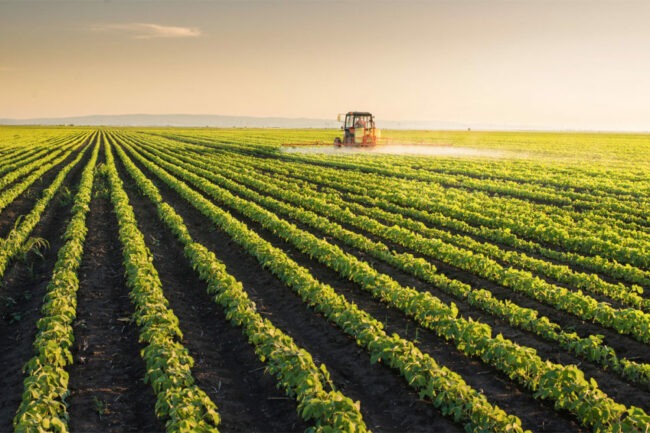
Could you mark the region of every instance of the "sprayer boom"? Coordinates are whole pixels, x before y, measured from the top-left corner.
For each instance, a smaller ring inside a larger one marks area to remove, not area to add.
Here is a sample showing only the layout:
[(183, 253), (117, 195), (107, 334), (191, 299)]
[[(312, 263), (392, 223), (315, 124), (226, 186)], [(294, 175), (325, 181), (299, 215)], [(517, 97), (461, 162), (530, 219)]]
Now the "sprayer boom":
[[(362, 146), (366, 147), (375, 146), (380, 135), (380, 131), (375, 127), (374, 116), (368, 112), (348, 112), (345, 116), (341, 129), (343, 132), (343, 138), (337, 137), (332, 144), (321, 141), (298, 143), (283, 143), (283, 146), (313, 146), (332, 145), (340, 146)], [(341, 115), (339, 115), (337, 120), (341, 121)]]

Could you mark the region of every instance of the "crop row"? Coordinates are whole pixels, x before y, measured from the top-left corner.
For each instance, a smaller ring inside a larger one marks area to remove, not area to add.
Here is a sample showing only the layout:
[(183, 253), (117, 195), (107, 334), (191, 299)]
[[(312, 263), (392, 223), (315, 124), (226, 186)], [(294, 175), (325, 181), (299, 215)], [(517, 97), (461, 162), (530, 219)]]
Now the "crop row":
[(168, 307), (168, 301), (164, 296), (161, 283), (156, 270), (152, 264), (153, 258), (146, 247), (142, 233), (138, 229), (134, 214), (115, 167), (111, 147), (105, 145), (106, 165), (106, 174), (110, 187), (110, 196), (118, 223), (119, 239), (121, 243), (125, 269), (127, 286), (131, 289), (129, 296), (135, 307), (133, 320), (140, 328), (140, 342), (144, 344), (141, 355), (146, 365), (145, 381), (151, 384), (157, 397), (155, 411), (157, 416), (166, 421), (166, 431), (171, 432), (216, 432), (220, 419), (216, 406), (205, 393), (196, 385), (191, 370), (195, 362), (181, 342), (182, 334), (178, 326), (178, 319)]
[[(385, 158), (390, 160), (391, 164), (407, 165), (414, 168), (433, 168), (442, 171), (441, 167), (463, 170), (473, 166), (475, 175), (508, 178), (515, 173), (519, 174), (517, 179), (523, 182), (529, 182), (529, 176), (543, 185), (558, 186), (563, 189), (576, 190), (583, 190), (588, 193), (603, 193), (607, 191), (621, 195), (630, 195), (644, 198), (643, 191), (648, 191), (648, 183), (640, 170), (630, 170), (628, 166), (623, 170), (617, 170), (613, 165), (589, 164), (576, 164), (574, 159), (567, 161), (558, 160), (548, 161), (536, 159), (519, 159), (515, 161), (465, 158), (461, 159), (439, 157), (434, 160), (426, 158), (414, 158), (407, 156), (391, 155)], [(208, 143), (223, 142), (239, 146), (246, 142), (247, 147), (276, 148), (283, 142), (308, 141), (313, 139), (315, 133), (336, 135), (336, 131), (327, 130), (317, 131), (303, 131), (289, 130), (281, 132), (258, 130), (246, 131), (246, 140), (237, 140), (242, 136), (239, 130), (220, 130), (217, 135), (212, 131), (180, 131), (176, 129), (169, 129), (165, 131), (156, 131), (156, 134), (163, 136), (183, 137)], [(499, 143), (502, 138), (520, 141), (529, 139), (528, 134), (506, 134), (508, 137), (493, 137), (494, 133), (488, 133), (490, 142)], [(410, 141), (411, 132), (397, 131), (390, 131), (389, 135), (399, 141), (401, 135), (406, 135), (405, 139)], [(454, 144), (474, 145), (473, 134), (458, 133), (471, 140), (467, 143), (457, 140), (458, 136), (453, 139)], [(576, 135), (571, 135), (569, 142), (561, 145), (574, 152)], [(587, 141), (591, 153), (597, 141), (593, 137), (583, 136)], [(534, 142), (536, 147), (545, 147), (548, 143), (548, 136)], [(631, 142), (635, 137), (625, 137), (624, 148), (632, 150)], [(638, 180), (647, 189), (637, 189)], [(559, 136), (553, 135), (552, 140), (557, 143)], [(443, 143), (452, 137), (440, 138)], [(606, 143), (608, 149), (614, 148)], [(619, 153), (624, 149), (615, 149)], [(447, 135), (436, 133), (437, 136)], [(598, 139), (604, 138), (599, 134)]]
[(19, 169), (4, 177), (13, 177), (12, 181), (20, 176), (28, 173), (35, 169), (32, 173), (13, 185), (12, 187), (5, 190), (0, 193), (0, 212), (3, 210), (35, 182), (41, 179), (42, 175), (68, 158), (69, 155), (79, 148), (79, 143), (74, 143), (67, 146), (59, 152), (55, 152), (29, 165), (32, 166), (25, 170)]
[[(418, 170), (412, 167), (412, 163), (404, 164), (400, 158), (394, 156), (389, 160), (352, 158), (346, 155), (345, 157), (295, 154), (277, 154), (274, 149), (266, 149), (259, 147), (260, 142), (255, 142), (255, 146), (251, 145), (254, 140), (247, 140), (247, 145), (227, 143), (231, 149), (241, 151), (245, 149), (245, 153), (254, 154), (270, 155), (292, 162), (302, 162), (379, 174), (393, 178), (408, 180), (416, 180), (441, 185), (447, 188), (460, 188), (523, 199), (563, 206), (574, 206), (580, 210), (595, 208), (595, 211), (602, 211), (602, 215), (627, 220), (633, 215), (638, 215), (632, 220), (644, 222), (645, 213), (643, 209), (612, 197), (594, 196), (589, 191), (581, 192), (563, 190), (559, 191), (551, 187), (540, 185), (533, 189), (507, 179), (478, 179), (468, 176), (450, 173), (439, 173), (426, 170)], [(184, 138), (189, 141), (210, 145), (214, 144), (212, 140), (198, 140), (196, 136)]]
[(43, 150), (54, 147), (63, 143), (73, 141), (82, 136), (91, 134), (88, 131), (72, 133), (66, 131), (48, 138), (44, 133), (40, 132), (33, 136), (24, 137), (22, 141), (14, 136), (10, 141), (12, 145), (8, 146), (0, 144), (0, 154), (2, 157), (0, 161), (0, 175), (5, 173), (4, 167), (8, 164), (12, 164), (23, 159), (29, 158), (36, 153), (42, 152)]
[[(267, 178), (256, 180), (246, 170), (229, 167), (225, 160), (211, 160), (212, 164), (202, 163), (200, 159), (175, 155), (180, 159), (193, 164), (197, 173), (242, 196), (262, 204), (276, 212), (285, 214), (296, 220), (315, 228), (373, 256), (428, 282), (477, 308), (506, 320), (512, 325), (534, 333), (559, 344), (564, 348), (604, 367), (612, 369), (624, 378), (650, 387), (650, 366), (623, 358), (619, 359), (612, 348), (602, 343), (602, 338), (595, 336), (581, 338), (576, 334), (563, 331), (560, 325), (551, 322), (545, 317), (538, 317), (537, 311), (527, 308), (523, 308), (512, 302), (497, 300), (488, 290), (475, 290), (468, 285), (449, 278), (436, 272), (435, 266), (422, 259), (416, 258), (409, 254), (392, 252), (387, 246), (379, 242), (373, 242), (363, 236), (345, 229), (313, 212), (317, 212), (332, 218), (347, 222), (355, 216), (350, 212), (319, 199), (311, 192), (307, 195), (299, 193), (283, 183), (278, 184)], [(239, 185), (243, 184), (270, 195), (271, 197), (265, 197)], [(272, 198), (277, 197), (311, 211), (296, 208)], [(216, 173), (229, 177), (230, 182)]]
[[(522, 164), (498, 164), (501, 176), (497, 177), (479, 173), (489, 171), (489, 166), (484, 162), (476, 163), (470, 176), (460, 173), (469, 170), (470, 161), (437, 161), (434, 165), (430, 162), (416, 163), (408, 163), (411, 167), (425, 173), (433, 171), (440, 175), (451, 176), (459, 186), (466, 185), (466, 179), (472, 184), (483, 182), (505, 182), (519, 189), (524, 188), (535, 192), (546, 191), (552, 194), (556, 194), (567, 199), (553, 202), (539, 201), (532, 200), (533, 203), (538, 202), (546, 206), (552, 205), (578, 220), (587, 220), (604, 224), (610, 224), (624, 229), (629, 228), (646, 232), (650, 231), (648, 224), (647, 213), (650, 209), (650, 204), (645, 199), (643, 195), (615, 194), (583, 188), (578, 191), (572, 188), (560, 188), (556, 186), (546, 185), (536, 178), (554, 169), (555, 165), (543, 168), (538, 166), (521, 174), (513, 181), (512, 166), (518, 167)], [(578, 177), (574, 166), (572, 172), (566, 172), (561, 175), (562, 181), (569, 182), (574, 178)], [(628, 193), (638, 191), (638, 182), (628, 182)], [(604, 178), (611, 178), (612, 174), (605, 174)], [(507, 196), (516, 200), (516, 195)]]
[(295, 167), (279, 167), (273, 163), (261, 163), (248, 158), (245, 162), (266, 171), (271, 171), (327, 187), (337, 188), (336, 192), (344, 191), (343, 195), (354, 201), (359, 201), (370, 206), (377, 206), (386, 210), (406, 215), (488, 240), (552, 259), (588, 269), (630, 282), (650, 287), (650, 273), (597, 256), (591, 257), (569, 252), (558, 251), (535, 242), (521, 238), (518, 234), (513, 233), (513, 226), (506, 224), (502, 227), (496, 224), (485, 225), (490, 219), (477, 212), (468, 211), (465, 206), (444, 197), (439, 198), (437, 202), (426, 204), (411, 194), (397, 193), (389, 187), (382, 188), (374, 182), (370, 187), (367, 180), (363, 180), (363, 176), (352, 173), (346, 173), (343, 179), (340, 175), (318, 171), (312, 171), (305, 174)]
[[(548, 224), (550, 216), (572, 221), (572, 230), (576, 230), (584, 224), (586, 229), (599, 230), (599, 235), (608, 236), (614, 235), (616, 230), (623, 230), (617, 235), (633, 239), (635, 234), (647, 235), (647, 233), (633, 230), (630, 234), (626, 223), (619, 222), (617, 217), (632, 218), (630, 213), (623, 214), (619, 213), (615, 216), (608, 216), (605, 210), (605, 216), (589, 214), (583, 209), (573, 210), (568, 206), (560, 207), (536, 204), (510, 197), (502, 197), (451, 185), (442, 185), (438, 183), (421, 180), (400, 177), (396, 178), (389, 175), (393, 172), (393, 158), (390, 166), (383, 167), (379, 172), (375, 170), (362, 170), (366, 182), (379, 183), (391, 183), (397, 189), (413, 188), (421, 192), (426, 191), (430, 194), (438, 193), (453, 194), (464, 198), (468, 206), (472, 200), (479, 200), (478, 206), (490, 205), (484, 211), (488, 211), (498, 204), (498, 214), (510, 213), (509, 209), (514, 208), (515, 214), (521, 214), (519, 207), (527, 208), (527, 217), (546, 218), (543, 222)], [(348, 171), (360, 172), (357, 163), (363, 162), (363, 166), (368, 164), (367, 160), (357, 160), (352, 157), (341, 158), (329, 155), (325, 157), (312, 155), (307, 156), (303, 155), (275, 153), (266, 151), (264, 155), (286, 160), (289, 165), (294, 166), (308, 165), (312, 167), (333, 170), (340, 173), (336, 168), (344, 168)], [(637, 205), (633, 207), (632, 213), (637, 212), (642, 216), (635, 217), (637, 222), (644, 223), (643, 230), (648, 231), (648, 222), (643, 211), (638, 209), (644, 206)], [(243, 153), (254, 155), (259, 152), (252, 151)], [(612, 225), (605, 231), (606, 223)], [(640, 227), (635, 222), (631, 227)], [(600, 220), (594, 222), (590, 218)]]
[(43, 317), (37, 323), (38, 332), (33, 345), (35, 354), (22, 368), (26, 375), (22, 400), (13, 422), (15, 433), (23, 433), (45, 431), (64, 433), (68, 431), (67, 424), (68, 415), (66, 410), (65, 399), (68, 394), (68, 373), (64, 370), (73, 360), (70, 350), (74, 340), (72, 324), (76, 316), (76, 293), (80, 283), (76, 273), (82, 260), (85, 239), (87, 231), (86, 222), (92, 191), (95, 167), (100, 145), (96, 143), (89, 161), (83, 171), (72, 209), (72, 217), (63, 236), (65, 243), (57, 253), (57, 261), (47, 287), (41, 312)]
[(625, 200), (644, 199), (643, 195), (638, 193), (634, 187), (635, 179), (631, 181), (615, 174), (598, 172), (590, 175), (573, 164), (564, 169), (555, 164), (544, 164), (537, 162), (519, 161), (515, 164), (487, 164), (483, 161), (464, 160), (460, 162), (455, 160), (436, 159), (434, 164), (419, 160), (411, 164), (411, 168), (423, 168), (444, 173), (461, 174), (476, 178), (488, 178), (510, 180), (522, 183), (529, 183), (543, 185), (554, 188), (561, 193), (565, 191), (579, 191), (587, 194), (575, 197), (586, 199), (604, 197), (613, 197), (619, 200)]
[[(395, 226), (387, 226), (367, 217), (355, 215), (350, 211), (339, 213), (339, 218), (344, 217), (343, 221), (414, 251), (434, 258), (490, 280), (516, 291), (570, 313), (585, 320), (592, 320), (605, 326), (615, 329), (621, 333), (630, 334), (641, 341), (650, 342), (650, 316), (636, 309), (616, 309), (579, 292), (574, 292), (548, 283), (527, 272), (511, 268), (505, 268), (490, 258), (454, 246), (437, 239), (426, 238), (407, 229)], [(339, 206), (321, 202), (320, 205), (342, 210)]]
[[(513, 227), (507, 226), (506, 231), (497, 224), (492, 227), (484, 227), (484, 222), (491, 220), (483, 215), (483, 210), (491, 201), (477, 203), (478, 212), (468, 211), (468, 204), (461, 196), (455, 198), (463, 202), (463, 206), (459, 207), (457, 201), (451, 200), (446, 194), (437, 197), (433, 205), (438, 207), (434, 210), (435, 215), (445, 216), (436, 212), (441, 210), (445, 213), (465, 219), (484, 231), (495, 231), (498, 235), (512, 241), (508, 238), (514, 238), (515, 243), (531, 246), (542, 255), (547, 254), (554, 259), (567, 259), (589, 269), (596, 270), (602, 269), (613, 274), (629, 278), (631, 282), (648, 283), (648, 279), (641, 270), (609, 261), (601, 257), (585, 257), (572, 253), (558, 252), (518, 238), (510, 232)], [(315, 166), (309, 166), (311, 181), (321, 181), (334, 185), (341, 182), (342, 174), (346, 179), (342, 184), (344, 189), (353, 183), (352, 188), (364, 189), (366, 195), (373, 195), (377, 192), (373, 189), (382, 184), (388, 191), (401, 190), (404, 186), (404, 182), (399, 182), (367, 173), (361, 174), (350, 171), (343, 173), (333, 171), (324, 167)], [(293, 170), (297, 167), (304, 167), (304, 164), (293, 163), (280, 165), (276, 160), (267, 158), (263, 160), (266, 165), (273, 160), (273, 170), (278, 166), (285, 167), (289, 170)], [(419, 203), (412, 202), (404, 204), (400, 200), (409, 199), (411, 194), (403, 193), (389, 196), (392, 201), (409, 206), (415, 206)], [(222, 146), (226, 152), (229, 147), (236, 147), (240, 145)], [(517, 217), (523, 213), (531, 213), (520, 210), (516, 213)], [(420, 188), (427, 185), (419, 183)], [(416, 190), (421, 194), (421, 190)]]
[[(427, 237), (440, 239), (445, 242), (450, 243), (462, 248), (483, 254), (508, 266), (514, 266), (552, 279), (559, 282), (600, 295), (609, 297), (625, 305), (644, 310), (650, 311), (650, 300), (646, 299), (639, 295), (644, 290), (640, 287), (635, 285), (628, 287), (622, 284), (613, 284), (603, 280), (598, 275), (575, 272), (567, 266), (558, 265), (542, 260), (531, 257), (522, 252), (514, 251), (505, 251), (497, 246), (486, 242), (479, 242), (468, 236), (452, 234), (446, 231), (426, 226), (421, 222), (410, 219), (406, 215), (415, 214), (426, 218), (425, 212), (392, 205), (388, 202), (355, 194), (348, 195), (352, 200), (345, 201), (336, 193), (323, 193), (316, 190), (313, 184), (289, 182), (278, 177), (270, 178), (264, 178), (277, 184), (281, 182), (281, 187), (293, 190), (297, 193), (306, 193), (312, 198), (320, 198), (348, 209), (358, 215), (364, 215), (417, 232)], [(227, 159), (227, 165), (246, 169), (246, 163), (236, 163)], [(390, 208), (392, 212), (385, 211), (380, 208)], [(373, 205), (364, 206), (359, 203), (369, 203)], [(300, 170), (293, 170), (293, 174), (298, 174)], [(222, 174), (228, 173), (222, 169)]]
[(328, 388), (332, 388), (328, 373), (324, 365), (317, 367), (308, 352), (298, 347), (290, 337), (277, 328), (267, 319), (262, 318), (240, 283), (227, 273), (225, 266), (217, 260), (214, 254), (198, 242), (194, 242), (181, 218), (172, 207), (163, 201), (157, 188), (130, 160), (120, 147), (115, 148), (128, 173), (133, 177), (141, 192), (156, 205), (159, 217), (175, 235), (184, 248), (184, 254), (194, 268), (208, 285), (208, 291), (214, 298), (215, 302), (224, 308), (227, 319), (234, 325), (241, 327), (243, 332), (254, 347), (259, 358), (266, 363), (267, 372), (276, 376), (279, 386), (283, 388), (288, 395), (297, 399), (299, 413), (307, 420), (316, 419), (316, 431), (341, 431), (353, 433), (368, 431), (359, 411), (359, 404), (354, 402), (339, 392)]
[(291, 154), (283, 154), (282, 158), (293, 161), (299, 161), (384, 175), (389, 177), (423, 181), (429, 183), (433, 183), (447, 187), (468, 189), (544, 203), (551, 203), (557, 206), (580, 206), (588, 208), (620, 213), (627, 215), (645, 216), (641, 210), (618, 200), (608, 199), (601, 197), (591, 197), (587, 194), (570, 191), (559, 192), (541, 185), (533, 189), (528, 186), (505, 180), (477, 179), (460, 175), (441, 174), (430, 171), (413, 169), (407, 166), (394, 165), (393, 161), (377, 160), (363, 160), (359, 159), (351, 161), (349, 159), (325, 157), (317, 155)]
[[(579, 291), (574, 292), (547, 282), (526, 271), (502, 266), (494, 260), (480, 253), (473, 253), (472, 251), (449, 244), (441, 239), (422, 236), (402, 227), (385, 225), (364, 216), (353, 216), (348, 222), (414, 251), (444, 262), (492, 281), (559, 309), (570, 313), (582, 319), (596, 322), (624, 334), (629, 334), (644, 342), (650, 342), (650, 315), (636, 309), (616, 309), (605, 303), (599, 302)], [(374, 217), (373, 213), (371, 208), (369, 213)]]
[[(60, 188), (65, 178), (70, 171), (79, 161), (85, 153), (87, 148), (83, 148), (73, 160), (60, 170), (50, 186), (44, 189), (41, 197), (24, 219), (16, 221), (16, 225), (9, 233), (6, 238), (0, 240), (0, 278), (2, 277), (10, 261), (16, 257), (24, 248), (33, 229), (40, 220), (43, 212)], [(64, 154), (59, 160), (67, 159), (67, 154)]]
[(34, 168), (41, 167), (48, 162), (54, 159), (58, 155), (80, 143), (85, 137), (84, 137), (64, 143), (62, 146), (48, 149), (45, 156), (39, 153), (37, 158), (29, 158), (14, 164), (7, 166), (9, 174), (7, 174), (0, 179), (0, 190), (18, 178), (31, 172)]
[(25, 165), (32, 162), (65, 143), (75, 141), (66, 138), (61, 138), (57, 144), (35, 146), (32, 148), (20, 149), (9, 156), (4, 155), (0, 163), (0, 175), (4, 175), (5, 173), (12, 172)]
[[(543, 212), (529, 204), (511, 199), (502, 199), (457, 189), (442, 188), (420, 182), (416, 183), (398, 182), (385, 176), (374, 176), (373, 173), (353, 173), (373, 196), (377, 190), (399, 198), (406, 196), (410, 199), (409, 206), (430, 211), (440, 211), (446, 214), (452, 214), (444, 204), (450, 202), (463, 204), (463, 214), (471, 213), (485, 227), (506, 227), (514, 232), (527, 238), (555, 245), (573, 251), (591, 255), (600, 255), (639, 267), (646, 270), (650, 269), (650, 260), (646, 251), (649, 244), (639, 237), (639, 232), (629, 233), (616, 233), (613, 228), (583, 220), (581, 225), (574, 219), (567, 215), (559, 208), (545, 207)], [(341, 177), (341, 173), (330, 169), (326, 171), (331, 175)], [(355, 169), (355, 164), (341, 162), (347, 169)], [(548, 211), (556, 212), (557, 217)], [(347, 173), (343, 176), (348, 178)]]
[[(465, 424), (468, 430), (477, 431), (485, 430), (498, 431), (522, 431), (520, 419), (509, 416), (497, 407), (490, 404), (484, 395), (469, 387), (458, 374), (438, 365), (429, 355), (424, 354), (411, 343), (395, 335), (389, 337), (379, 322), (337, 293), (329, 286), (318, 281), (306, 270), (293, 261), (281, 250), (272, 246), (240, 222), (179, 180), (151, 162), (134, 153), (122, 137), (121, 144), (144, 165), (218, 226), (226, 232), (240, 245), (288, 286), (300, 294), (302, 299), (354, 338), (359, 345), (369, 350), (372, 362), (382, 361), (400, 372), (410, 385), (420, 392), (422, 398), (427, 397), (446, 415), (452, 415), (456, 421)], [(446, 311), (432, 311), (427, 314), (433, 321), (437, 315), (445, 315)]]
[[(301, 230), (254, 204), (239, 198), (181, 167), (165, 161), (141, 148), (140, 153), (146, 154), (151, 161), (179, 175), (215, 199), (242, 213), (307, 254), (317, 259), (346, 277), (354, 281), (377, 297), (401, 310), (413, 318), (424, 327), (447, 339), (454, 341), (460, 351), (479, 358), (500, 370), (535, 393), (538, 398), (554, 400), (556, 407), (570, 411), (585, 425), (606, 429), (618, 425), (633, 426), (647, 421), (647, 414), (635, 407), (628, 409), (612, 400), (600, 391), (593, 380), (587, 381), (581, 371), (575, 366), (564, 366), (541, 360), (532, 349), (521, 347), (500, 336), (492, 337), (490, 326), (456, 317), (458, 312), (454, 305), (448, 306), (428, 293), (421, 293), (402, 287), (388, 276), (377, 272), (365, 263), (360, 261), (336, 247)], [(153, 171), (161, 170), (137, 153), (132, 154)]]

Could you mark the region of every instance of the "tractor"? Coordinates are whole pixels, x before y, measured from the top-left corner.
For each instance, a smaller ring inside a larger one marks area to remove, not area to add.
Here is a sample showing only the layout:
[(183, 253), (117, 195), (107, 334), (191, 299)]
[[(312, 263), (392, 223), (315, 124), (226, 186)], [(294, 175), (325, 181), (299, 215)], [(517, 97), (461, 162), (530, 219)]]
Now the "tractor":
[[(375, 146), (377, 143), (377, 139), (380, 135), (380, 131), (375, 126), (374, 117), (371, 113), (365, 112), (348, 112), (345, 116), (344, 122), (341, 128), (344, 132), (343, 140), (339, 136), (334, 140), (334, 144), (340, 147), (344, 145), (351, 146)], [(337, 118), (341, 123), (341, 114)]]
[[(376, 145), (380, 136), (380, 130), (376, 129), (373, 114), (366, 112), (348, 112), (342, 121), (342, 114), (338, 115), (337, 120), (342, 123), (341, 129), (343, 132), (343, 138), (338, 137), (334, 140), (333, 144), (338, 147), (347, 146), (371, 147)], [(293, 143), (283, 143), (283, 146), (322, 146), (333, 145), (319, 140), (315, 142)]]

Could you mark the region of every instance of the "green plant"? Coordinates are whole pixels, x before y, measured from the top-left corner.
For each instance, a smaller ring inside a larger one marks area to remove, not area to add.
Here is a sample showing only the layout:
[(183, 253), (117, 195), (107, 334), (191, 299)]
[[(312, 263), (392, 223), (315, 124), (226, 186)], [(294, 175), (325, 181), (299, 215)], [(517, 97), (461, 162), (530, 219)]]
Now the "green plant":
[(22, 318), (22, 313), (17, 311), (13, 311), (8, 314), (10, 324), (13, 324), (21, 320)]
[[(210, 182), (196, 173), (212, 178), (212, 174), (193, 165), (167, 162), (155, 154), (140, 147), (137, 152), (127, 144), (130, 153), (215, 222), (226, 217), (215, 215), (220, 212), (198, 194), (190, 192), (185, 185), (160, 167), (180, 176), (221, 204), (225, 204), (255, 221), (284, 240), (291, 243), (300, 250), (355, 282), (378, 298), (396, 307), (415, 319), (419, 324), (456, 343), (458, 349), (470, 355), (479, 357), (533, 391), (543, 386), (547, 391), (535, 393), (537, 397), (553, 399), (558, 407), (571, 411), (585, 426), (636, 426), (648, 421), (648, 415), (634, 407), (628, 408), (615, 402), (599, 390), (595, 382), (560, 374), (554, 376), (553, 371), (567, 372), (572, 368), (544, 361), (529, 348), (521, 347), (499, 335), (492, 337), (491, 330), (487, 325), (457, 317), (456, 305), (446, 305), (433, 296), (402, 287), (389, 277), (376, 271), (359, 260), (309, 233), (300, 230), (261, 207), (236, 196), (227, 190)], [(489, 272), (490, 268), (477, 266), (474, 262), (483, 258), (466, 254), (458, 263), (468, 267), (469, 271)], [(383, 228), (384, 232), (397, 242), (401, 239), (409, 239), (411, 235), (397, 226)], [(453, 255), (444, 244), (437, 243), (429, 251)], [(581, 294), (557, 289), (568, 298), (574, 297), (585, 299)], [(514, 283), (516, 287), (527, 288), (543, 295), (539, 287)], [(419, 243), (409, 244), (414, 249), (433, 240), (417, 238)], [(272, 267), (274, 263), (262, 259), (263, 265)], [(593, 410), (603, 415), (597, 419), (592, 416)], [(609, 306), (599, 304), (598, 308), (612, 310)], [(641, 315), (636, 318), (641, 324), (645, 318)], [(254, 251), (263, 250), (268, 247), (257, 246)], [(512, 275), (513, 269), (505, 271), (507, 275)], [(244, 235), (230, 234), (235, 239)], [(581, 388), (580, 392), (571, 391), (576, 387)], [(573, 308), (566, 303), (562, 303), (567, 308)], [(621, 322), (605, 322), (614, 325)], [(639, 325), (638, 330), (646, 329)], [(620, 311), (621, 318), (625, 312)]]
[(31, 253), (41, 259), (44, 259), (44, 250), (49, 248), (49, 243), (46, 239), (38, 237), (31, 237), (23, 243), (16, 253), (16, 256), (20, 258), (20, 260), (27, 264)]
[(93, 396), (93, 402), (95, 413), (96, 411), (100, 419), (102, 415), (107, 415), (109, 412), (108, 408), (105, 402), (99, 399), (95, 396)]
[(64, 187), (62, 191), (59, 194), (59, 204), (63, 207), (65, 207), (71, 204), (73, 200), (74, 194), (70, 191), (68, 187)]
[[(86, 232), (85, 220), (90, 200), (93, 181), (93, 170), (97, 157), (99, 146), (95, 146), (90, 159), (82, 173), (79, 188), (74, 198), (72, 209), (72, 217), (63, 236), (65, 243), (58, 253), (51, 280), (47, 286), (43, 305), (41, 309), (42, 317), (37, 323), (38, 332), (33, 343), (35, 355), (22, 367), (26, 377), (23, 383), (24, 389), (22, 400), (13, 420), (14, 430), (19, 433), (39, 431), (67, 432), (67, 417), (65, 399), (69, 393), (68, 388), (68, 374), (64, 368), (73, 362), (71, 349), (74, 339), (72, 324), (76, 316), (76, 292), (79, 283), (76, 273), (81, 263)], [(28, 299), (32, 296), (31, 292), (25, 292), (23, 296)]]
[(259, 357), (267, 366), (266, 371), (276, 376), (279, 386), (283, 388), (288, 395), (296, 398), (298, 402), (298, 409), (305, 420), (314, 419), (316, 423), (316, 431), (323, 429), (361, 433), (367, 431), (360, 412), (359, 405), (337, 391), (324, 364), (317, 368), (308, 352), (298, 347), (291, 338), (278, 329), (256, 312), (254, 303), (249, 299), (241, 284), (228, 274), (225, 266), (216, 259), (215, 255), (200, 244), (192, 241), (188, 231), (181, 218), (167, 203), (163, 202), (158, 189), (135, 166), (118, 146), (117, 151), (140, 192), (156, 204), (159, 217), (184, 245), (184, 253), (201, 278), (208, 283), (208, 292), (214, 296), (214, 300), (225, 309), (227, 318), (233, 325), (240, 326), (254, 348)]

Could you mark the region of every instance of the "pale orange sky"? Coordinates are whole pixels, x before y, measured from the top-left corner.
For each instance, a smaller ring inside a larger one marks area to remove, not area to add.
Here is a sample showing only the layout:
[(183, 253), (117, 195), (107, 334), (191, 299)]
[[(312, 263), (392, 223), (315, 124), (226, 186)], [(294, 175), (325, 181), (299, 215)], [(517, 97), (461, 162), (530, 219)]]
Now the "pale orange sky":
[(0, 117), (15, 118), (96, 114), (174, 113), (333, 118), (337, 113), (355, 109), (372, 111), (379, 119), (459, 122), (565, 129), (650, 130), (650, 1), (326, 1), (78, 1), (0, 1)]

